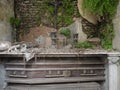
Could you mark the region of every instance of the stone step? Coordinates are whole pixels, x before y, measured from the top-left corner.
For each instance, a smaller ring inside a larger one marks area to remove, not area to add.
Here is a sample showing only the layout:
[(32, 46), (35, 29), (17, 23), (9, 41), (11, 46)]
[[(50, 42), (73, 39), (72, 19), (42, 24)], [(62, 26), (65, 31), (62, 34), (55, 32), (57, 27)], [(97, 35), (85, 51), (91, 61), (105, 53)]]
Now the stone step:
[(100, 84), (95, 82), (91, 82), (87, 83), (75, 83), (61, 84), (54, 84), (40, 85), (9, 85), (6, 90), (102, 90), (99, 88), (101, 88)]
[(96, 81), (103, 81), (106, 79), (104, 77), (100, 76), (95, 76), (90, 78), (88, 77), (67, 77), (53, 78), (30, 78), (32, 79), (28, 78), (30, 79), (25, 78), (27, 79), (19, 78), (10, 78), (6, 79), (6, 82), (11, 83), (27, 84), (39, 84), (52, 83), (62, 83), (75, 82), (84, 82), (91, 81), (89, 82)]

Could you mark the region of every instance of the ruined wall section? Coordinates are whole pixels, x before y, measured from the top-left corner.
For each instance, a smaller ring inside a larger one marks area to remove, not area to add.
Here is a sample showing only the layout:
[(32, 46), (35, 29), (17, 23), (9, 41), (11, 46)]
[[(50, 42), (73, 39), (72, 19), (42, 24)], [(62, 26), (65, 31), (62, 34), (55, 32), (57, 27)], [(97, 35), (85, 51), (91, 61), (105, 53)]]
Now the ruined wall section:
[(42, 13), (42, 10), (39, 9), (40, 5), (43, 5), (43, 0), (15, 0), (15, 15), (17, 19), (18, 17), (21, 21), (21, 28), (23, 29), (35, 26), (38, 24), (39, 20), (38, 15), (37, 17), (37, 13)]
[[(57, 9), (58, 9), (57, 12), (57, 17), (55, 20), (55, 7), (54, 5), (56, 0), (15, 0), (15, 13), (16, 17), (21, 19), (22, 20), (21, 23), (21, 27), (19, 28), (25, 29), (37, 26), (44, 25), (50, 27), (55, 27), (55, 21), (57, 25), (57, 28), (70, 24), (74, 21), (73, 18), (79, 16), (79, 14), (77, 6), (77, 0), (74, 0), (70, 2), (70, 0), (62, 0), (64, 1), (59, 0), (57, 4), (58, 4)], [(67, 9), (68, 6), (69, 8), (69, 4), (66, 4), (67, 1), (69, 1), (70, 5), (71, 6), (75, 8), (71, 8), (70, 6), (71, 10), (67, 11), (65, 8), (65, 4)], [(69, 14), (70, 13), (72, 14)]]
[(10, 23), (10, 18), (14, 16), (14, 7), (13, 9), (14, 5), (14, 0), (0, 0), (0, 41), (11, 41), (12, 40), (11, 33), (12, 29)]
[[(54, 11), (55, 7), (50, 5), (52, 4), (51, 3), (53, 4), (54, 1), (57, 1), (55, 0), (15, 0), (15, 16), (20, 19), (21, 19), (20, 32), (24, 34), (23, 35), (19, 37), (22, 37), (30, 32), (30, 28), (41, 26), (53, 27), (54, 28), (60, 29), (62, 27), (66, 27), (74, 23), (78, 18), (82, 18), (82, 23), (81, 21), (82, 25), (83, 31), (86, 33), (88, 38), (90, 38), (94, 36), (93, 34), (95, 33), (96, 29), (95, 25), (91, 23), (90, 23), (82, 17), (81, 16), (79, 12), (77, 4), (78, 4), (77, 2), (79, 1), (75, 0), (58, 0), (59, 2), (57, 14), (57, 19), (55, 19), (55, 16)], [(57, 26), (54, 25), (57, 24)], [(48, 3), (49, 1), (50, 3)]]

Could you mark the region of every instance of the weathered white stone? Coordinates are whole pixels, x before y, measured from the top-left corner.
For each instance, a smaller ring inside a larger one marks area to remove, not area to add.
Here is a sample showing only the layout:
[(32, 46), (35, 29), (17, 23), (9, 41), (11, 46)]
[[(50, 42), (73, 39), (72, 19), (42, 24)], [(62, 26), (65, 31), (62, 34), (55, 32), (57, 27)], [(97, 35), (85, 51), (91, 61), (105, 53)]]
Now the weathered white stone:
[(63, 29), (63, 30), (68, 29), (71, 31), (71, 37), (69, 41), (68, 40), (68, 44), (71, 43), (69, 44), (73, 43), (73, 36), (74, 34), (78, 34), (78, 42), (83, 42), (87, 40), (87, 35), (83, 32), (82, 27), (82, 22), (81, 24), (82, 19), (81, 18), (77, 18), (79, 19), (76, 19), (74, 23), (73, 23), (67, 27), (63, 27), (59, 29), (59, 31)]
[(90, 22), (94, 24), (97, 24), (98, 19), (97, 16), (93, 14), (93, 13), (86, 9), (83, 11), (82, 4), (83, 0), (78, 0), (78, 6), (79, 12), (83, 18), (84, 18)]
[(120, 1), (119, 4), (117, 8), (117, 12), (114, 19), (113, 18), (113, 23), (115, 32), (115, 36), (113, 40), (113, 48), (119, 50), (120, 52)]
[(112, 54), (108, 54), (108, 77), (109, 81), (108, 85), (109, 89), (107, 90), (119, 90), (118, 85), (119, 87), (119, 82), (118, 84), (119, 80), (119, 76), (118, 74), (119, 72), (118, 71), (119, 67), (118, 69), (119, 63), (119, 59), (120, 59), (118, 55)]
[(0, 51), (8, 50), (11, 46), (11, 43), (7, 41), (3, 41), (1, 42), (0, 43)]
[(81, 18), (77, 19), (74, 23), (67, 27), (71, 30), (71, 36), (73, 39), (73, 34), (78, 34), (78, 42), (83, 42), (87, 40), (87, 35), (83, 32), (82, 27)]

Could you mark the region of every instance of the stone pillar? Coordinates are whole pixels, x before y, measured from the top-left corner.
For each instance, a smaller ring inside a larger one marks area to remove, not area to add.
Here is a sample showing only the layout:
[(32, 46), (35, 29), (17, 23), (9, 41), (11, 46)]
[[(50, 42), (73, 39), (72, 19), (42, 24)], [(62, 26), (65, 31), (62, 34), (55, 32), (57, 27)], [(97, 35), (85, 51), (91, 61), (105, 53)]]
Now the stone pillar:
[(119, 55), (115, 54), (109, 54), (108, 57), (108, 77), (109, 81), (108, 85), (109, 89), (107, 90), (119, 90), (118, 85), (119, 85), (118, 81), (119, 81), (118, 69), (119, 71), (118, 67), (119, 69), (119, 62), (118, 62), (120, 58), (119, 59)]

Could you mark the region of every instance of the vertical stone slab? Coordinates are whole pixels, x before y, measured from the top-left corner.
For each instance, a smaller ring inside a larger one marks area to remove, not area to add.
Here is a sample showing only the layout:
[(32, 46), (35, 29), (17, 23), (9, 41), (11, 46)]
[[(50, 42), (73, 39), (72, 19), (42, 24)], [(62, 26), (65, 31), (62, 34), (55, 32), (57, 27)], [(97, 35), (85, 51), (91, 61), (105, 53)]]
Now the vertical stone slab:
[(119, 4), (117, 8), (117, 12), (114, 19), (113, 20), (113, 24), (115, 32), (115, 36), (113, 40), (113, 48), (120, 51), (120, 1)]
[(12, 37), (11, 38), (11, 33), (12, 29), (10, 23), (10, 18), (14, 16), (14, 0), (0, 0), (0, 41), (11, 41)]
[(108, 54), (108, 65), (109, 63), (108, 68), (108, 74), (109, 84), (108, 82), (109, 89), (107, 90), (119, 90), (118, 85), (119, 87), (119, 82), (118, 84), (119, 79), (118, 81), (119, 77), (118, 73), (119, 59), (120, 59), (118, 54)]
[(73, 35), (76, 34), (78, 34), (78, 42), (83, 42), (87, 40), (87, 36), (83, 31), (82, 26), (82, 22), (81, 24), (82, 20), (80, 17), (79, 19), (75, 19), (77, 20), (72, 24), (67, 27), (68, 28), (70, 29), (71, 33), (71, 37), (73, 40)]

